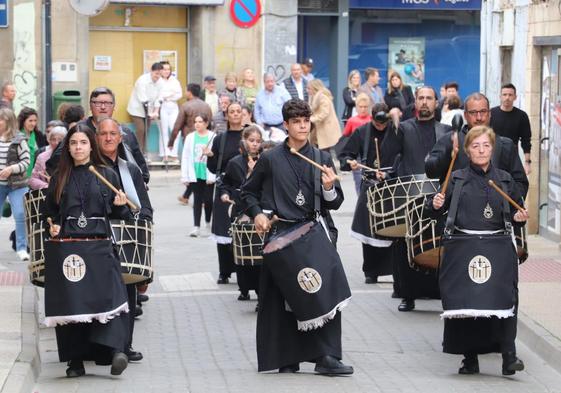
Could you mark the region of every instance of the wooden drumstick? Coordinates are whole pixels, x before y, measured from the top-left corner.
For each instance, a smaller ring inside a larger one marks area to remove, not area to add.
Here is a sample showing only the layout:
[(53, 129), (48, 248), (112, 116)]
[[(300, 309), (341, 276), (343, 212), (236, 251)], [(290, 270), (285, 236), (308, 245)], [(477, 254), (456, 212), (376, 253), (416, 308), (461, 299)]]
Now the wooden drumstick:
[(514, 207), (518, 210), (524, 211), (525, 209), (518, 204), (498, 186), (495, 184), (493, 180), (489, 180), (488, 183), (491, 186), (502, 196)]
[[(372, 168), (357, 162), (356, 165), (360, 168), (364, 169), (368, 171), (377, 171), (377, 169)], [(354, 160), (347, 160), (347, 163), (349, 164)]]
[[(209, 149), (208, 148), (214, 139), (216, 135), (215, 133), (210, 139), (203, 150)], [(203, 159), (204, 155), (204, 153), (200, 155), (199, 161), (201, 161)]]
[(381, 169), (381, 162), (379, 148), (378, 138), (374, 138), (376, 153), (377, 169), (379, 172)]
[[(323, 166), (309, 158), (305, 156), (300, 153), (295, 149), (294, 148), (290, 148), (290, 152), (293, 154), (298, 156), (302, 159), (321, 170), (321, 171), (325, 173), (326, 171), (323, 167)], [(336, 179), (340, 181), (341, 180), (340, 176), (336, 175)]]
[(442, 188), (440, 193), (444, 195), (445, 195), (449, 182), (450, 177), (451, 175), (452, 169), (454, 165), (457, 154), (455, 151), (452, 151), (452, 156), (451, 161), (449, 165), (445, 179), (443, 183)]
[[(116, 189), (113, 184), (112, 184), (99, 173), (93, 165), (90, 165), (88, 168), (90, 172), (91, 172), (95, 175), (107, 186), (115, 193), (119, 193), (119, 190)], [(138, 207), (132, 202), (127, 198), (126, 199), (126, 204), (133, 210), (138, 210)]]

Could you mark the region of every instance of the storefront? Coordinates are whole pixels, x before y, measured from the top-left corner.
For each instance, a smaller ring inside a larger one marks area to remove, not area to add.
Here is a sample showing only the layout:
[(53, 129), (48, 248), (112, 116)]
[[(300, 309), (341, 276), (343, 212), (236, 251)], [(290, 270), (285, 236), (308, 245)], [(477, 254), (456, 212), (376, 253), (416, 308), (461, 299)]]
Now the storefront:
[(333, 73), (331, 69), (333, 53), (343, 53), (341, 46), (335, 51), (331, 45), (318, 45), (318, 42), (331, 42), (329, 29), (333, 24), (332, 19), (348, 17), (348, 48), (344, 48), (348, 54), (348, 67), (346, 71), (357, 69), (363, 74), (366, 67), (373, 67), (379, 69), (382, 78), (381, 85), (385, 87), (387, 83), (387, 76), (390, 70), (397, 70), (408, 84), (415, 86), (426, 84), (437, 87), (449, 81), (459, 82), (462, 97), (479, 90), (480, 54), (480, 18), (481, 0), (379, 0), (375, 1), (359, 0), (350, 0), (347, 11), (339, 9), (332, 15), (322, 16), (318, 13), (303, 12), (300, 6), (299, 53), (300, 57), (312, 57), (315, 62), (315, 75), (327, 81)]

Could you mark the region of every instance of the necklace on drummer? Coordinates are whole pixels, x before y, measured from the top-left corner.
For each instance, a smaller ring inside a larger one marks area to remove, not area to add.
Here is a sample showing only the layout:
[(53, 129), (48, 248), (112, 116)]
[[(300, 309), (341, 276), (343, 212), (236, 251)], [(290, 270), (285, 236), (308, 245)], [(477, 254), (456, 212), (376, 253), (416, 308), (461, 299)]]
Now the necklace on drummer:
[(487, 186), (485, 186), (485, 190), (487, 195), (487, 202), (485, 207), (483, 210), (483, 217), (486, 219), (490, 219), (493, 217), (494, 213), (494, 212), (489, 202), (489, 187)]
[(294, 200), (297, 206), (301, 207), (305, 205), (306, 204), (306, 200), (304, 195), (302, 191), (301, 184), (300, 174), (296, 168), (294, 166), (290, 156), (287, 156), (287, 160), (297, 179), (298, 191), (298, 192)]
[[(84, 212), (85, 210), (85, 197), (82, 193), (82, 191), (75, 176), (72, 176), (80, 201), (80, 205), (81, 211), (79, 216), (77, 220), (77, 226), (82, 229), (86, 228), (88, 224), (86, 216)], [(91, 181), (87, 181), (84, 185), (84, 190), (87, 190), (90, 182)], [(87, 177), (87, 172), (86, 175)]]

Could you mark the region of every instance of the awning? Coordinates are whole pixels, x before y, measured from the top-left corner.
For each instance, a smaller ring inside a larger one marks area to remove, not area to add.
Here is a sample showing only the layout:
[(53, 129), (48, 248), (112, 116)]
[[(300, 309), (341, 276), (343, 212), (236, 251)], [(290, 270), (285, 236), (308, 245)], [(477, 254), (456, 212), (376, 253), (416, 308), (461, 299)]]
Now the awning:
[(110, 4), (119, 4), (142, 5), (174, 5), (172, 6), (183, 5), (190, 6), (194, 5), (205, 6), (209, 5), (214, 6), (224, 5), (224, 0), (110, 0)]

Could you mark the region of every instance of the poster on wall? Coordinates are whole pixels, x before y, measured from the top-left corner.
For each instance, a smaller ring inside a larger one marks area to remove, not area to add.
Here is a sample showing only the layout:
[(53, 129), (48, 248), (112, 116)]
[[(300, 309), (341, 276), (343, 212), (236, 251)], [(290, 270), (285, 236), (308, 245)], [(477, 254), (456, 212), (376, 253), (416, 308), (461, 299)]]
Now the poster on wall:
[(390, 37), (388, 45), (388, 75), (393, 71), (397, 71), (401, 76), (404, 83), (412, 87), (414, 91), (416, 87), (424, 85), (425, 75), (425, 68), (424, 64), (425, 52), (425, 37)]
[(177, 51), (167, 50), (143, 50), (143, 72), (146, 73), (150, 72), (151, 67), (154, 63), (162, 61), (166, 61), (170, 63), (172, 70), (172, 74), (176, 77), (177, 67)]

